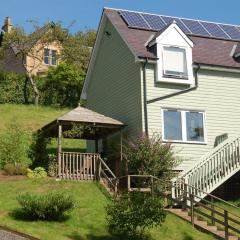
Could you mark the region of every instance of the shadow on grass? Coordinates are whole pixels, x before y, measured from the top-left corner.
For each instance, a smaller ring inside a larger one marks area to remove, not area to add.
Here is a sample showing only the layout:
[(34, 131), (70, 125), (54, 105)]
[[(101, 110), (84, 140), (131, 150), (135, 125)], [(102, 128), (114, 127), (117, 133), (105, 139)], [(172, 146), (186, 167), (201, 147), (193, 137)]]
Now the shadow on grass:
[(184, 235), (183, 240), (194, 240), (194, 238), (186, 233), (184, 233)]
[[(15, 220), (19, 220), (29, 222), (35, 221), (39, 221), (40, 220), (35, 217), (31, 216), (25, 213), (22, 209), (18, 208), (13, 210), (9, 213), (9, 216)], [(48, 219), (44, 220), (40, 219), (41, 221), (48, 222), (63, 222), (67, 221), (70, 217), (71, 216), (65, 215), (64, 216), (58, 219)]]
[[(85, 237), (81, 236), (80, 234), (75, 232), (75, 233), (66, 236), (73, 240), (152, 240), (152, 237), (149, 235), (136, 235), (132, 236), (124, 235), (113, 235), (97, 236), (93, 234), (89, 234)], [(187, 238), (186, 240), (188, 240)]]

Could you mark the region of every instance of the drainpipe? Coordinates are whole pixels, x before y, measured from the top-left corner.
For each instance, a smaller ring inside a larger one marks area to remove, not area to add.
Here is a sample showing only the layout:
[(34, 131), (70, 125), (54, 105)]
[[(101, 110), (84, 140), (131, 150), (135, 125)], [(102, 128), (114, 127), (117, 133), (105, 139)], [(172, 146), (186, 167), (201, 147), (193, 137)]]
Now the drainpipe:
[(143, 93), (144, 109), (144, 114), (145, 130), (145, 135), (148, 136), (148, 121), (147, 104), (147, 95), (146, 78), (146, 66), (148, 62), (148, 58), (146, 58), (142, 65), (143, 69)]
[(178, 91), (179, 92), (173, 92), (175, 93), (168, 94), (164, 96), (156, 98), (146, 101), (147, 104), (154, 103), (152, 102), (160, 101), (164, 99), (179, 95), (185, 93), (195, 90), (198, 88), (198, 73), (200, 69), (200, 64), (196, 64), (197, 66), (196, 70), (194, 72), (195, 83), (193, 87), (190, 87), (186, 89)]

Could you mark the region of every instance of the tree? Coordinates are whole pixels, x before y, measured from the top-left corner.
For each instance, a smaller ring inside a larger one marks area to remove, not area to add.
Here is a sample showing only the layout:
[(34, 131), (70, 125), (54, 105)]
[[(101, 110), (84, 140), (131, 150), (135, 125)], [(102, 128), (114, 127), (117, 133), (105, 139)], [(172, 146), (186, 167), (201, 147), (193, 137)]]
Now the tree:
[(65, 63), (61, 63), (55, 68), (51, 68), (48, 72), (47, 76), (43, 84), (42, 91), (44, 95), (43, 98), (43, 104), (50, 105), (58, 105), (63, 106), (76, 107), (80, 100), (80, 95), (83, 84), (85, 73), (74, 65), (70, 65)]
[[(71, 34), (67, 28), (63, 28), (61, 24), (52, 22), (47, 24), (43, 27), (40, 28), (39, 26), (35, 25), (35, 30), (32, 34), (27, 34), (23, 29), (19, 27), (8, 33), (4, 33), (2, 42), (0, 50), (0, 54), (3, 59), (5, 57), (7, 52), (12, 48), (15, 54), (25, 67), (27, 75), (31, 84), (34, 94), (34, 100), (35, 104), (38, 104), (40, 95), (40, 90), (39, 92), (38, 86), (34, 77), (34, 72), (39, 66), (42, 62), (42, 57), (39, 53), (52, 42), (56, 42), (62, 49), (58, 58), (68, 64), (74, 65), (81, 71), (83, 76), (85, 75), (91, 53), (91, 49), (94, 43), (96, 34), (95, 30), (89, 30), (85, 32), (79, 32), (75, 34)], [(31, 67), (25, 65), (26, 56), (30, 56), (33, 60)]]

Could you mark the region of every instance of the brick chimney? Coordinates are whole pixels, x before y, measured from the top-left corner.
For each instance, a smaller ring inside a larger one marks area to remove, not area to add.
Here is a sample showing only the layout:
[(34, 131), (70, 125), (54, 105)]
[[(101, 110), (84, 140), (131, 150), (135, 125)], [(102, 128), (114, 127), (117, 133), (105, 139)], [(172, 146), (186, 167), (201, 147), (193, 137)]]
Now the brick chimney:
[(5, 19), (4, 24), (2, 28), (3, 31), (9, 33), (13, 31), (13, 26), (11, 22), (11, 20), (9, 16), (8, 15)]

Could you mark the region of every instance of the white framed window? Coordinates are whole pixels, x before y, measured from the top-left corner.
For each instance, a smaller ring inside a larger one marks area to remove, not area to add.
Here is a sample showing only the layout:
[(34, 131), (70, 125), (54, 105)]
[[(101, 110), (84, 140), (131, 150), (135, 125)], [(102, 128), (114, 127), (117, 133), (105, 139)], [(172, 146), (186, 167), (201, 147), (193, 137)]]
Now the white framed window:
[(186, 49), (184, 48), (172, 46), (164, 46), (163, 49), (163, 76), (166, 77), (183, 78), (188, 79), (187, 62), (186, 53)]
[(47, 48), (44, 48), (43, 57), (44, 64), (55, 66), (57, 65), (57, 52), (56, 50), (52, 50)]
[(162, 109), (162, 124), (163, 140), (166, 141), (175, 142), (198, 143), (206, 144), (206, 139), (205, 116), (205, 112), (201, 111), (184, 110), (166, 109)]

